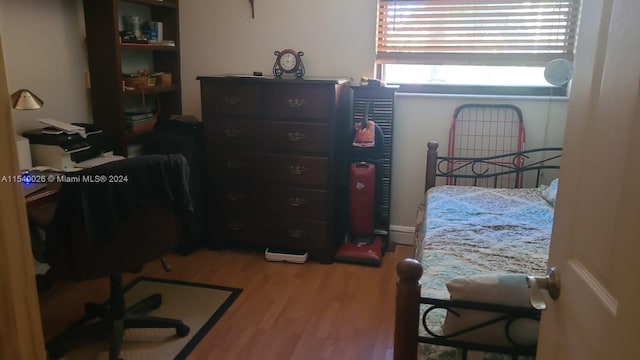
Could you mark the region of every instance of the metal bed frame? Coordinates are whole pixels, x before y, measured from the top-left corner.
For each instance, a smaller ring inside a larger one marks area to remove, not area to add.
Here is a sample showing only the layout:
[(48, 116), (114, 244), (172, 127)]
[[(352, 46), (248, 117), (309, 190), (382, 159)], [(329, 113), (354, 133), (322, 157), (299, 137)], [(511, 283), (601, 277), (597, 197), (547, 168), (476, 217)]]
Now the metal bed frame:
[[(536, 345), (520, 345), (509, 336), (510, 327), (516, 320), (525, 318), (540, 321), (540, 311), (533, 308), (516, 307), (464, 301), (455, 301), (420, 297), (421, 285), (419, 281), (423, 272), (422, 266), (417, 260), (409, 258), (401, 261), (397, 266), (398, 278), (396, 292), (396, 319), (394, 333), (394, 359), (398, 360), (417, 359), (417, 343), (423, 343), (447, 346), (461, 349), (463, 358), (466, 359), (468, 351), (481, 351), (510, 354), (514, 360), (519, 356), (533, 356), (536, 352)], [(449, 183), (456, 184), (459, 178), (470, 179), (495, 179), (506, 174), (515, 174), (513, 187), (519, 187), (526, 173), (532, 173), (535, 177), (535, 187), (539, 186), (540, 178), (544, 169), (558, 169), (562, 148), (554, 147), (527, 150), (481, 158), (459, 157), (438, 157), (437, 153), (438, 143), (434, 141), (428, 143), (425, 191), (436, 185), (436, 178), (451, 179)], [(467, 309), (495, 313), (495, 318), (448, 335), (438, 334), (427, 326), (427, 318), (429, 313), (437, 309), (442, 309), (456, 313), (456, 309)], [(499, 346), (456, 340), (454, 337), (505, 320), (504, 334), (512, 346)], [(490, 172), (478, 165), (488, 162), (495, 164), (498, 158), (501, 163), (496, 172)], [(430, 336), (419, 336), (419, 325), (427, 332)], [(420, 305), (427, 305), (426, 310), (421, 313)], [(459, 171), (459, 167), (466, 167), (464, 172)], [(527, 159), (536, 159), (527, 164)], [(460, 165), (451, 167), (452, 162)], [(493, 180), (494, 187), (499, 183)]]
[[(468, 158), (488, 157), (496, 155), (524, 151), (525, 131), (522, 112), (517, 106), (509, 104), (461, 104), (455, 109), (449, 132), (448, 156), (457, 160), (447, 162), (449, 172), (460, 163), (465, 163)], [(498, 156), (490, 161), (483, 162), (482, 167), (488, 171), (495, 171), (505, 161), (509, 161)], [(500, 183), (500, 187), (513, 182), (513, 174), (503, 174), (495, 178), (496, 183)], [(459, 177), (460, 185), (472, 185), (465, 180), (470, 178)], [(492, 186), (482, 181), (478, 184), (476, 179), (473, 186)], [(470, 170), (464, 167), (459, 167), (458, 172), (463, 173)], [(447, 185), (452, 185), (453, 178), (446, 178)], [(523, 183), (517, 183), (516, 187), (521, 187)]]

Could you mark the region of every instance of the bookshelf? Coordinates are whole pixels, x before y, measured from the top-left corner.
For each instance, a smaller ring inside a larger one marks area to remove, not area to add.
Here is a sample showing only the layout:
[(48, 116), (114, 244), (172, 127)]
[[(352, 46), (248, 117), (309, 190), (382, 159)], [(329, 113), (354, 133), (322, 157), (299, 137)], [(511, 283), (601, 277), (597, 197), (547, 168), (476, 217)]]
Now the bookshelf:
[[(143, 141), (146, 134), (152, 131), (151, 127), (139, 127), (135, 130), (128, 124), (125, 112), (132, 112), (137, 107), (145, 108), (154, 107), (157, 120), (166, 119), (173, 115), (182, 113), (180, 68), (179, 18), (179, 0), (84, 0), (84, 14), (89, 71), (91, 102), (94, 124), (113, 135), (115, 153), (128, 156), (127, 146)], [(120, 33), (127, 29), (126, 17), (137, 16), (140, 22), (150, 21), (162, 23), (162, 38), (166, 43), (122, 43)], [(160, 73), (171, 74), (170, 83), (158, 82), (155, 86), (132, 89), (125, 86), (126, 74), (133, 73), (143, 68), (152, 73)], [(140, 109), (141, 113), (148, 111)]]

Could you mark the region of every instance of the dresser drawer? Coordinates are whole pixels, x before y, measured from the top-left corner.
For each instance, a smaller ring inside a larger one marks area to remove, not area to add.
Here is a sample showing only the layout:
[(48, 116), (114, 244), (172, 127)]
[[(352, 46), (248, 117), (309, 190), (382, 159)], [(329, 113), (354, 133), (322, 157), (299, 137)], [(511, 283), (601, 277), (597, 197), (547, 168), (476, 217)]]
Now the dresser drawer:
[(260, 192), (263, 191), (263, 187), (247, 182), (231, 182), (229, 183), (223, 183), (219, 184), (212, 190), (214, 194), (214, 200), (218, 208), (225, 209), (225, 211), (250, 212), (255, 212), (255, 208), (259, 201)]
[(319, 87), (300, 85), (290, 85), (286, 86), (280, 85), (275, 85), (270, 88), (266, 96), (266, 113), (268, 117), (287, 119), (294, 119), (298, 121), (304, 121), (308, 119), (310, 121), (327, 121), (329, 116), (330, 107), (330, 95), (331, 93), (327, 87)]
[(301, 152), (323, 154), (328, 153), (328, 126), (324, 124), (310, 124), (266, 121), (226, 118), (206, 127), (205, 131), (207, 138), (214, 139), (215, 146), (226, 148), (232, 147), (253, 150), (260, 150), (290, 152)]
[(284, 216), (294, 218), (304, 218), (318, 220), (326, 220), (328, 208), (327, 192), (323, 190), (317, 190), (301, 188), (258, 185), (237, 182), (219, 185), (216, 191), (216, 201), (222, 208), (247, 213), (255, 213), (259, 216)]
[(327, 223), (323, 222), (291, 219), (267, 218), (262, 218), (259, 222), (259, 227), (265, 229), (271, 236), (270, 246), (293, 249), (310, 250), (318, 247), (326, 241), (327, 235)]
[(217, 155), (215, 167), (221, 177), (252, 178), (258, 181), (263, 181), (278, 184), (297, 185), (326, 186), (327, 180), (327, 158), (321, 157), (276, 155), (242, 152), (221, 152)]
[(317, 220), (326, 220), (328, 212), (328, 199), (326, 190), (318, 190), (295, 188), (273, 187), (264, 192), (264, 196), (260, 196), (262, 200), (259, 204), (260, 213), (287, 216), (293, 218), (305, 218)]
[(202, 83), (202, 107), (203, 117), (206, 118), (211, 115), (219, 114), (242, 115), (260, 115), (262, 112), (262, 88), (256, 84), (251, 84), (229, 83), (222, 82), (218, 83)]
[(321, 221), (299, 220), (280, 217), (262, 217), (258, 218), (239, 214), (237, 216), (231, 212), (225, 216), (221, 224), (221, 233), (227, 242), (234, 242), (266, 247), (279, 247), (307, 251), (321, 247), (326, 240), (327, 234), (327, 223)]

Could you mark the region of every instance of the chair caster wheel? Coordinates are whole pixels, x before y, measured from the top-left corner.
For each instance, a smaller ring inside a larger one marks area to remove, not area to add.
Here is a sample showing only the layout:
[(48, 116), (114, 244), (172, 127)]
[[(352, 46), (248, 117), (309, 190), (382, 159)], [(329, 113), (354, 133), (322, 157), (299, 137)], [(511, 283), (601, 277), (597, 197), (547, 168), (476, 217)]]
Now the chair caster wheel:
[(181, 325), (176, 328), (176, 334), (180, 337), (184, 337), (188, 335), (190, 331), (190, 330), (189, 326), (182, 324), (184, 325)]

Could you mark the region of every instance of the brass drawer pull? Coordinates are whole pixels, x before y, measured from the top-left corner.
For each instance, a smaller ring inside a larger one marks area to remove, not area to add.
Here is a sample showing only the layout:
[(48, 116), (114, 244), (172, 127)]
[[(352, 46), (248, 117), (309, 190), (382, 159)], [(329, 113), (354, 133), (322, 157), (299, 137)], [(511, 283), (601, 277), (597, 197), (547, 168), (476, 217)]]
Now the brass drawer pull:
[(224, 96), (224, 98), (223, 99), (225, 104), (231, 105), (235, 105), (240, 102), (241, 97), (239, 96)]
[(306, 233), (303, 229), (295, 228), (291, 228), (288, 230), (290, 238), (294, 238), (298, 239), (303, 237), (307, 234)]
[(237, 170), (243, 167), (244, 165), (244, 163), (242, 161), (238, 160), (228, 160), (226, 164), (228, 169)]
[(289, 132), (287, 135), (289, 140), (292, 142), (299, 142), (303, 140), (307, 137), (305, 133), (293, 132)]
[(290, 174), (295, 175), (300, 175), (306, 171), (306, 169), (304, 166), (298, 165), (290, 165), (289, 170)]
[(244, 229), (244, 224), (240, 221), (235, 221), (233, 222), (229, 222), (227, 225), (229, 229), (235, 232), (240, 231)]
[(227, 197), (229, 200), (236, 201), (241, 199), (244, 197), (244, 193), (240, 192), (231, 192), (231, 191), (227, 193)]
[(285, 101), (287, 105), (291, 108), (299, 108), (303, 106), (306, 102), (306, 100), (297, 98), (290, 98)]
[(293, 197), (289, 198), (289, 203), (290, 205), (295, 207), (299, 207), (303, 205), (307, 202), (304, 198), (296, 197)]
[(242, 134), (243, 136), (243, 131), (240, 129), (235, 129), (231, 128), (233, 129), (225, 129), (224, 132), (226, 137), (229, 138), (236, 138), (241, 136)]

